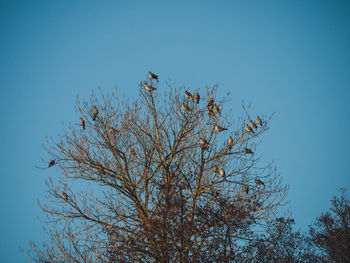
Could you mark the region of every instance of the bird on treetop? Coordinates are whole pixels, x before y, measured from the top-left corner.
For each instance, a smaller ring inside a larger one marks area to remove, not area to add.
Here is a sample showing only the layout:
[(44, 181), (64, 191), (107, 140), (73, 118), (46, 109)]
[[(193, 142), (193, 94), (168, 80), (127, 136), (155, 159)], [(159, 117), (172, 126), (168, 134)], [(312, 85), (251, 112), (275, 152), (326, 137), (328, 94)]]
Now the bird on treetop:
[(83, 118), (81, 116), (80, 118), (80, 124), (82, 127), (84, 131), (85, 129), (85, 122)]
[(265, 184), (259, 179), (255, 179), (255, 183), (258, 185), (262, 185), (265, 186)]
[(185, 97), (192, 100), (193, 98), (192, 94), (190, 92), (186, 91), (185, 92)]
[(258, 115), (256, 119), (256, 120), (259, 125), (262, 126), (262, 121)]
[(157, 90), (157, 89), (150, 85), (146, 84), (145, 85), (145, 89), (149, 91), (152, 91)]
[(149, 79), (152, 79), (150, 80), (154, 79), (158, 82), (159, 82), (158, 77), (158, 76), (149, 71), (148, 75)]
[(254, 134), (254, 132), (251, 127), (247, 124), (246, 125), (246, 130), (250, 133)]
[(250, 127), (253, 129), (257, 129), (257, 125), (251, 120), (249, 122)]
[(248, 148), (244, 148), (243, 152), (246, 154), (253, 154), (253, 151), (252, 150)]
[(48, 167), (48, 168), (53, 166), (54, 164), (55, 166), (55, 159), (54, 159), (50, 161)]
[(93, 121), (95, 121), (98, 114), (98, 110), (96, 106), (93, 106), (93, 116), (92, 117)]
[(226, 128), (224, 128), (217, 125), (215, 125), (215, 130), (219, 132), (226, 130), (228, 129)]
[(200, 95), (197, 93), (195, 93), (194, 98), (196, 102), (196, 104), (199, 104), (200, 100)]

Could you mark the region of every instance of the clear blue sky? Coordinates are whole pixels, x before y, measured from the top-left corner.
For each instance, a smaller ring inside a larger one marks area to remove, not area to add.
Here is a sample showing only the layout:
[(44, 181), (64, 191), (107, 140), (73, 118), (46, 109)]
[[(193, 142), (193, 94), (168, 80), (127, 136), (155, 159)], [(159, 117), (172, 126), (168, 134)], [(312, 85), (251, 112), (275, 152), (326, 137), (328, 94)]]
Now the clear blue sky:
[(349, 135), (350, 123), (350, 1), (109, 1), (19, 1), (1, 0), (0, 5), (0, 56), (1, 162), (0, 171), (1, 179), (0, 262), (23, 262), (24, 258), (18, 252), (18, 246), (26, 247), (29, 240), (41, 241), (46, 239), (38, 216), (42, 215), (36, 201), (45, 197), (44, 178), (55, 175), (56, 169), (42, 171), (34, 168), (45, 154), (41, 147), (46, 136), (57, 135), (63, 122), (74, 122), (79, 118), (73, 109), (77, 94), (84, 98), (100, 86), (104, 92), (111, 92), (116, 85), (122, 95), (133, 96), (137, 90), (137, 83), (151, 70), (158, 74), (162, 83), (171, 77), (180, 86), (199, 88), (219, 82), (221, 95), (231, 92), (232, 98), (230, 106), (239, 116), (241, 101), (251, 102), (254, 113), (276, 113), (259, 151), (267, 159), (275, 159), (285, 183), (291, 185), (288, 199), (298, 227), (305, 229), (322, 211), (328, 210), (330, 199), (341, 186), (350, 189)]

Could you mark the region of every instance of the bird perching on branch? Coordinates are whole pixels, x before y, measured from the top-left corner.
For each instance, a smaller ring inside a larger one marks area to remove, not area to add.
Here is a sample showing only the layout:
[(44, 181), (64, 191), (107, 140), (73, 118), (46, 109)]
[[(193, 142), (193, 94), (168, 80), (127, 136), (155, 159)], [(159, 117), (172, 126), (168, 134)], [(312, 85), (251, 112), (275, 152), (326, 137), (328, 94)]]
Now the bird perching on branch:
[(246, 131), (252, 134), (254, 134), (254, 132), (252, 128), (247, 124), (246, 125)]
[(93, 112), (92, 117), (93, 121), (96, 121), (96, 118), (98, 114), (98, 110), (96, 106), (93, 106)]
[(249, 126), (253, 129), (257, 129), (257, 125), (251, 120), (249, 122)]
[(257, 116), (256, 121), (261, 127), (262, 125), (262, 121), (260, 117), (258, 116)]
[(255, 179), (255, 183), (258, 185), (262, 185), (265, 186), (265, 184), (259, 179)]
[(55, 159), (54, 159), (50, 161), (48, 167), (49, 168), (55, 165)]
[(152, 80), (154, 79), (155, 80), (158, 82), (159, 82), (158, 76), (157, 75), (152, 73), (152, 72), (149, 71), (148, 76), (149, 79)]
[(215, 129), (217, 132), (221, 132), (227, 130), (227, 128), (224, 128), (218, 125), (215, 125)]
[(186, 91), (185, 92), (185, 96), (188, 100), (189, 99), (193, 100), (193, 96), (190, 92)]
[(84, 131), (85, 129), (85, 122), (83, 118), (81, 116), (80, 118), (80, 127), (81, 125)]
[(157, 89), (150, 85), (146, 84), (145, 85), (145, 89), (149, 91), (152, 91), (157, 90)]

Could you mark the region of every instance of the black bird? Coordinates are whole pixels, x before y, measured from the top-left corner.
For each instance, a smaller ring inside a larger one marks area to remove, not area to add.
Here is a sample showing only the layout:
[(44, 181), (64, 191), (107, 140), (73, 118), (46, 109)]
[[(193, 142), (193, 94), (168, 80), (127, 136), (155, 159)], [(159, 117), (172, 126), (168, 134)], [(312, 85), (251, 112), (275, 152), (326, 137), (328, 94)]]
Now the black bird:
[(158, 76), (149, 71), (148, 75), (149, 79), (152, 79), (150, 80), (154, 79), (158, 82), (159, 82), (158, 77)]
[(85, 129), (85, 122), (83, 118), (81, 116), (80, 118), (80, 124), (82, 127), (84, 131)]
[(253, 154), (253, 151), (252, 150), (248, 148), (244, 148), (243, 151), (245, 154)]
[(259, 179), (255, 179), (255, 183), (258, 185), (262, 185), (265, 186), (265, 184)]
[(55, 166), (55, 159), (54, 159), (50, 161), (48, 167), (49, 168), (53, 166), (54, 164)]
[(96, 106), (93, 106), (93, 116), (92, 117), (93, 121), (95, 121), (98, 114), (98, 110)]

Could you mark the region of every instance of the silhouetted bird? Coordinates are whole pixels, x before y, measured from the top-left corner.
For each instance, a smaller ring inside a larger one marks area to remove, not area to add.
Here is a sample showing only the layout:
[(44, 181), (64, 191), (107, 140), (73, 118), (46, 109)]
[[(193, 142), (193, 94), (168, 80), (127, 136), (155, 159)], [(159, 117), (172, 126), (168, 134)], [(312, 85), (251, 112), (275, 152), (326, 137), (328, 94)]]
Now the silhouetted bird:
[(64, 200), (68, 201), (68, 196), (66, 192), (64, 190), (61, 195), (61, 196)]
[(182, 109), (185, 111), (190, 111), (190, 109), (188, 105), (184, 103), (182, 103)]
[(221, 176), (225, 176), (225, 170), (222, 168), (221, 167), (219, 172)]
[(251, 127), (247, 124), (246, 125), (246, 130), (250, 133), (254, 134), (254, 132)]
[(157, 89), (150, 85), (146, 84), (145, 85), (145, 89), (149, 91), (152, 91), (157, 90)]
[(255, 183), (258, 185), (262, 185), (265, 186), (265, 184), (259, 179), (255, 179)]
[(258, 115), (256, 119), (256, 120), (259, 125), (262, 126), (262, 121)]
[(253, 129), (257, 129), (257, 125), (251, 120), (249, 122), (250, 127)]
[(231, 136), (229, 136), (228, 143), (229, 146), (232, 146), (233, 144), (233, 140)]
[(217, 125), (215, 125), (215, 130), (219, 132), (226, 130), (228, 129), (226, 128), (224, 128)]
[(54, 164), (55, 166), (55, 159), (54, 159), (50, 161), (48, 167), (49, 168), (53, 166)]
[(148, 75), (149, 79), (152, 79), (150, 80), (154, 79), (158, 82), (159, 82), (158, 78), (159, 77), (151, 72), (149, 72)]
[(215, 104), (213, 108), (214, 108), (215, 113), (219, 114), (220, 116), (221, 112), (218, 106)]
[(187, 91), (185, 91), (185, 97), (189, 99), (193, 100), (193, 97), (191, 93)]
[(252, 150), (248, 148), (244, 148), (243, 151), (245, 154), (253, 154), (253, 151)]
[(93, 121), (95, 121), (98, 114), (98, 110), (96, 106), (93, 106), (93, 116), (92, 117)]
[(200, 100), (200, 95), (197, 93), (195, 93), (194, 96), (194, 98), (196, 102), (196, 104), (199, 104)]
[(82, 127), (84, 131), (85, 129), (85, 122), (83, 118), (81, 116), (80, 118), (80, 124)]

